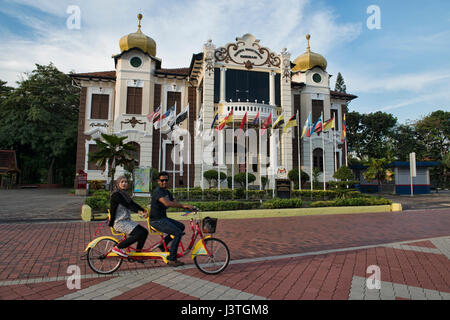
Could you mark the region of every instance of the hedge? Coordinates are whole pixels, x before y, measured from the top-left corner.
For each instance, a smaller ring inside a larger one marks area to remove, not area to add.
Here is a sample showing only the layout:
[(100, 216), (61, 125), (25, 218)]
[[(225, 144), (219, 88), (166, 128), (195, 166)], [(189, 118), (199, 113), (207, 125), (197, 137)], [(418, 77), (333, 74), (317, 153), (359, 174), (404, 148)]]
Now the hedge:
[(343, 199), (338, 199), (330, 201), (317, 201), (310, 204), (311, 207), (329, 207), (350, 206), (364, 206), (385, 205), (389, 205), (393, 202), (384, 198), (359, 197), (361, 198)]
[(289, 208), (299, 208), (303, 206), (303, 201), (300, 199), (272, 199), (274, 200), (269, 200), (262, 203), (261, 208), (266, 209), (270, 209)]

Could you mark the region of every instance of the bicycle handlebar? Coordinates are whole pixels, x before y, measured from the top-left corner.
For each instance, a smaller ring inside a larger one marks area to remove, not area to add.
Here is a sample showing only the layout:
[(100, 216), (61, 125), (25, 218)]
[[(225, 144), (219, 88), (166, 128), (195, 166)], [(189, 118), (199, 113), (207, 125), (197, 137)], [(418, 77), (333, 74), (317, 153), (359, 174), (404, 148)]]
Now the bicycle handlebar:
[(192, 212), (196, 213), (200, 211), (197, 207), (194, 207), (194, 210), (191, 210), (185, 209), (185, 214), (182, 214), (182, 216), (187, 216), (192, 213), (194, 213)]

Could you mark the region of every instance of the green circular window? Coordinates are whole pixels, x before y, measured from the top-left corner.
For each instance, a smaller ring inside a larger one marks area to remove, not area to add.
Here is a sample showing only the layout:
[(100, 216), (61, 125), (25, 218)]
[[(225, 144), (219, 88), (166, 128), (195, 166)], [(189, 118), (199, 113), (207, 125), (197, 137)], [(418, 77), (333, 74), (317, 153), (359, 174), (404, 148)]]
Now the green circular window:
[(320, 74), (317, 73), (313, 75), (313, 81), (317, 83), (320, 83), (322, 79), (320, 75)]
[(142, 64), (142, 60), (138, 57), (133, 57), (130, 62), (133, 67), (137, 68), (141, 66)]

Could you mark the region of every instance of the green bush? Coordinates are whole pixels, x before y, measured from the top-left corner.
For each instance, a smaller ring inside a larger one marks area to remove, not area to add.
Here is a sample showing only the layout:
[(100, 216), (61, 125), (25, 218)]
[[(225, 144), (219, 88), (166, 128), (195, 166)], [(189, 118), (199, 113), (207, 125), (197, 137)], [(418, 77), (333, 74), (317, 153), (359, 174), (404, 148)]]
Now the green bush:
[[(205, 171), (203, 175), (204, 177), (208, 182), (210, 189), (212, 186), (212, 181), (216, 181), (217, 184), (219, 172), (215, 170), (207, 170), (209, 171)], [(220, 173), (220, 181), (222, 181), (226, 179), (227, 177), (225, 173), (221, 172)]]
[[(299, 189), (299, 184), (298, 186), (299, 178), (299, 172), (298, 168), (295, 168), (290, 171), (289, 170), (288, 176), (289, 180), (293, 182), (295, 186), (294, 185), (294, 189)], [(302, 185), (309, 181), (309, 175), (305, 172), (302, 169), (301, 174), (301, 181)]]
[[(236, 174), (234, 178), (235, 183), (239, 184), (241, 187), (245, 189), (246, 187), (246, 182), (247, 178), (246, 177), (246, 173), (238, 173), (240, 174)], [(248, 173), (248, 184), (250, 184), (257, 180), (256, 179), (255, 175)]]
[(331, 201), (318, 201), (311, 203), (310, 207), (326, 207), (337, 206), (335, 207), (344, 206), (361, 206), (384, 205), (389, 205), (393, 202), (385, 198), (363, 197), (359, 197), (357, 198), (353, 198), (347, 199), (341, 198)]
[(91, 207), (94, 212), (107, 212), (110, 206), (110, 202), (108, 198), (96, 196), (92, 196), (94, 197), (90, 197), (86, 198), (85, 202), (87, 205)]
[(274, 199), (266, 201), (262, 204), (262, 208), (267, 209), (271, 209), (290, 208), (298, 208), (302, 207), (303, 203), (301, 199), (280, 199), (276, 198), (278, 199)]
[(111, 193), (107, 190), (96, 190), (93, 194), (94, 197), (98, 197), (109, 198), (110, 194)]
[[(260, 208), (260, 201), (206, 201), (202, 202), (190, 202), (188, 203), (197, 207), (202, 211), (222, 211), (243, 210), (256, 209)], [(182, 211), (182, 209), (172, 209), (169, 211), (175, 212)]]

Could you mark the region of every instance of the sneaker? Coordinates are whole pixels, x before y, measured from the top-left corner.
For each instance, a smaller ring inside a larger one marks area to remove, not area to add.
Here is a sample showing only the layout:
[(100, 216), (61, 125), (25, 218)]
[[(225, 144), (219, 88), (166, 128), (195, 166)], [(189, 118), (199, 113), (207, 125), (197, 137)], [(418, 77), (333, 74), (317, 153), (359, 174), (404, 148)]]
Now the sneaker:
[(171, 261), (173, 260), (168, 260), (167, 266), (168, 264), (168, 266), (177, 267), (182, 266), (185, 264), (182, 262), (177, 260)]
[(122, 257), (126, 257), (124, 258), (128, 257), (128, 254), (126, 252), (119, 248), (115, 247), (112, 250), (112, 252), (117, 254), (118, 255)]

